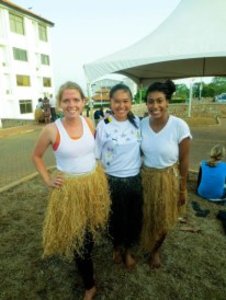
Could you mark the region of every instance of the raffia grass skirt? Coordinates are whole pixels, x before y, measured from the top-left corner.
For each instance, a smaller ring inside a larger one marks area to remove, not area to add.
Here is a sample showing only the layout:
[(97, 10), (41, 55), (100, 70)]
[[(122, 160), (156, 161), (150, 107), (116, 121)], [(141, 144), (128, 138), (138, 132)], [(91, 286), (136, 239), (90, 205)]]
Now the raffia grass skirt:
[(141, 238), (141, 245), (144, 250), (148, 251), (152, 250), (156, 242), (174, 226), (177, 221), (180, 214), (181, 214), (181, 210), (178, 206), (179, 194), (179, 174), (178, 165), (172, 165), (174, 166), (163, 169), (157, 169), (144, 167), (141, 172), (144, 198), (143, 211), (143, 224)]
[(92, 172), (84, 175), (74, 176), (66, 176), (63, 186), (61, 188), (52, 190), (49, 195), (49, 200), (43, 230), (43, 245), (44, 251), (43, 256), (47, 256), (56, 254), (65, 256), (69, 258), (73, 256), (74, 252), (81, 256), (85, 235), (87, 232), (91, 233), (94, 240), (100, 235), (100, 231), (105, 229), (108, 219), (110, 208), (110, 199), (107, 179), (101, 166), (97, 165), (96, 169)]
[(40, 108), (36, 108), (35, 111), (35, 121), (37, 122), (45, 120), (44, 119), (44, 113), (42, 109)]

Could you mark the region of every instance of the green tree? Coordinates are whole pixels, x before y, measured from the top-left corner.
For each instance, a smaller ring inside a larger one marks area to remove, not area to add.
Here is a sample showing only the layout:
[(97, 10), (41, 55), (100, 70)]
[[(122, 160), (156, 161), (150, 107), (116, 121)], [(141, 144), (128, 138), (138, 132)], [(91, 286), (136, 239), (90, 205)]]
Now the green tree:
[(199, 98), (200, 92), (200, 87), (202, 83), (201, 82), (197, 82), (193, 84), (192, 87), (193, 97), (198, 98)]
[(185, 84), (176, 84), (176, 90), (172, 98), (172, 99), (171, 103), (181, 103), (185, 102), (189, 95), (189, 90)]
[(139, 88), (137, 92), (134, 96), (134, 100), (136, 104), (139, 103), (140, 103), (140, 92), (141, 94), (141, 102), (146, 102), (146, 99), (145, 99), (147, 88)]
[(220, 94), (224, 92), (226, 92), (226, 77), (214, 77), (212, 80), (211, 85), (214, 89), (215, 93), (214, 92), (214, 96)]
[(216, 92), (215, 89), (215, 85), (213, 83), (207, 84), (203, 83), (205, 84), (203, 84), (202, 97), (214, 97)]

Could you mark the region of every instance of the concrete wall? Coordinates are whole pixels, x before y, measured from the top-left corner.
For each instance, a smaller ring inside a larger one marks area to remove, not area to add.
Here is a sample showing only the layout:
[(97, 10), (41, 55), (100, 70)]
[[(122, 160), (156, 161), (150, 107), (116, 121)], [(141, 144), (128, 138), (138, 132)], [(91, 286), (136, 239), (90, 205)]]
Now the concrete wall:
[[(226, 117), (226, 104), (210, 103), (194, 103), (192, 106), (191, 112), (191, 116), (194, 117), (198, 117), (196, 116), (203, 117)], [(170, 104), (169, 107), (169, 111), (170, 113), (179, 117), (187, 117), (188, 115), (188, 104)], [(34, 123), (34, 120), (24, 120), (26, 119), (17, 120), (19, 119), (2, 118), (1, 122), (2, 122), (2, 128), (17, 126)], [(135, 114), (141, 117), (147, 112), (146, 104), (135, 104), (137, 105), (133, 105), (133, 109), (132, 109)]]
[[(215, 102), (205, 103), (198, 103), (196, 102), (192, 104), (191, 109), (191, 117), (195, 117), (199, 116), (200, 117), (217, 117), (215, 116), (222, 117), (226, 117), (226, 104), (214, 103)], [(181, 117), (187, 117), (188, 115), (188, 104), (170, 104), (169, 107), (169, 112), (174, 115)], [(145, 103), (141, 104), (133, 105), (133, 111), (136, 115), (141, 116), (145, 116), (143, 115), (147, 112), (147, 108)]]
[(35, 121), (33, 120), (13, 119), (3, 119), (1, 120), (2, 126), (2, 128), (17, 127), (17, 126), (30, 125), (34, 124)]

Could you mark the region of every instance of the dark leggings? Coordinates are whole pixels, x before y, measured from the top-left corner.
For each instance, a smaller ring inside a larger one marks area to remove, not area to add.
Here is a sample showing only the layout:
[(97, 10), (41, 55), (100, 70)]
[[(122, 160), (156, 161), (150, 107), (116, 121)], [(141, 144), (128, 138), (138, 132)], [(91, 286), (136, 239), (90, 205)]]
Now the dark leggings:
[(112, 203), (110, 219), (109, 224), (109, 230), (112, 240), (114, 248), (119, 246), (123, 246), (127, 249), (137, 242), (138, 242), (140, 234), (142, 222), (142, 203), (143, 205), (142, 195), (141, 180), (140, 175), (124, 178), (120, 178), (108, 175), (108, 179), (110, 190)]
[(93, 279), (94, 274), (93, 267), (93, 263), (91, 254), (93, 247), (94, 244), (92, 236), (90, 233), (87, 233), (85, 237), (83, 250), (81, 255), (79, 256), (76, 252), (75, 255), (75, 260), (78, 270), (79, 273), (82, 278), (84, 285), (85, 289), (91, 289), (95, 284), (94, 277)]

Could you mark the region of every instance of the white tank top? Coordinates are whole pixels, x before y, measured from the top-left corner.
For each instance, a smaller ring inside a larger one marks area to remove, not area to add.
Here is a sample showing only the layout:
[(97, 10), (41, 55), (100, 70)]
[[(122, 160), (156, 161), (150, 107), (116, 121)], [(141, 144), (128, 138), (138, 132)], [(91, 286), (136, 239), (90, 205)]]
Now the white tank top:
[(82, 122), (83, 129), (83, 133), (81, 137), (77, 139), (73, 139), (69, 136), (62, 123), (61, 119), (56, 119), (55, 123), (58, 129), (60, 137), (60, 142), (58, 147), (56, 151), (54, 151), (56, 160), (57, 169), (63, 172), (68, 173), (73, 175), (86, 173), (90, 172), (95, 168), (96, 162), (94, 152), (94, 137), (86, 121), (83, 117), (80, 117)]

